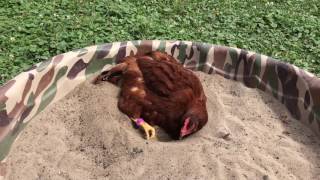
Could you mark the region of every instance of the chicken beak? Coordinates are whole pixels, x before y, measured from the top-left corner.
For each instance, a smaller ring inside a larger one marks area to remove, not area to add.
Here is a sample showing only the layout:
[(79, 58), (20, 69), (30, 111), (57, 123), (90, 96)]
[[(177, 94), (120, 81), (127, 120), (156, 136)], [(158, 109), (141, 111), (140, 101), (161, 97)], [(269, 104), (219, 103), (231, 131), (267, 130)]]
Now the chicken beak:
[(183, 135), (180, 134), (179, 139), (180, 140), (184, 139), (183, 138)]
[(185, 136), (187, 135), (180, 135), (179, 138), (179, 140), (182, 140), (184, 137)]
[(180, 133), (179, 140), (183, 139), (184, 137), (192, 133), (189, 131), (181, 131)]

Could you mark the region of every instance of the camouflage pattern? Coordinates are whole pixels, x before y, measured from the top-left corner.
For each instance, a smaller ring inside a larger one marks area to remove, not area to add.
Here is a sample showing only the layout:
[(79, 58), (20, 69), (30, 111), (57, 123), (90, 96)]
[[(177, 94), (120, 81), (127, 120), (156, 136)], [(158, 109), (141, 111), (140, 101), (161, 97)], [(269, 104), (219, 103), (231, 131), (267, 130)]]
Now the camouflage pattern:
[(76, 50), (55, 56), (46, 61), (39, 63), (12, 79), (0, 88), (0, 175), (5, 175), (5, 159), (12, 144), (17, 138), (22, 129), (27, 125), (29, 121), (48, 106), (62, 98), (71, 91), (78, 85), (101, 71), (105, 68), (116, 63), (125, 56), (132, 54), (143, 54), (152, 50), (157, 50), (164, 51), (178, 59), (187, 68), (194, 70), (202, 71), (209, 74), (216, 74), (232, 80), (239, 81), (248, 87), (253, 88), (257, 88), (272, 95), (286, 106), (294, 118), (301, 121), (307, 125), (318, 134), (320, 134), (320, 79), (309, 73), (292, 65), (278, 61), (269, 57), (244, 50), (202, 43), (183, 41), (160, 41), (156, 40), (152, 41), (147, 40), (145, 41), (138, 41), (118, 42), (93, 46)]

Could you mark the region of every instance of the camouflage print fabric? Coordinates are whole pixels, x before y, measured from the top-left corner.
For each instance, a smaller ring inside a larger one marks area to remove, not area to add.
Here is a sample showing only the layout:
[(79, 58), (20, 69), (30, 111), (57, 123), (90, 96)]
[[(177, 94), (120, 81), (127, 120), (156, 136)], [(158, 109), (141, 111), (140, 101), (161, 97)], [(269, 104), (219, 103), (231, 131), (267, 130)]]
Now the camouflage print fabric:
[(26, 71), (17, 76), (0, 88), (0, 174), (4, 175), (5, 171), (5, 159), (11, 146), (23, 128), (27, 125), (29, 121), (48, 106), (62, 98), (71, 91), (78, 85), (97, 73), (101, 72), (103, 68), (116, 63), (125, 56), (132, 54), (143, 54), (152, 50), (157, 50), (164, 51), (172, 55), (188, 68), (194, 70), (202, 71), (209, 74), (217, 74), (231, 80), (239, 81), (251, 88), (257, 88), (272, 95), (286, 106), (294, 118), (301, 121), (306, 124), (318, 134), (320, 134), (320, 79), (311, 74), (292, 65), (278, 61), (263, 55), (239, 49), (194, 42), (184, 41), (160, 41), (156, 40), (152, 41), (138, 41), (118, 42), (93, 46), (76, 50), (55, 56), (44, 62), (37, 64)]

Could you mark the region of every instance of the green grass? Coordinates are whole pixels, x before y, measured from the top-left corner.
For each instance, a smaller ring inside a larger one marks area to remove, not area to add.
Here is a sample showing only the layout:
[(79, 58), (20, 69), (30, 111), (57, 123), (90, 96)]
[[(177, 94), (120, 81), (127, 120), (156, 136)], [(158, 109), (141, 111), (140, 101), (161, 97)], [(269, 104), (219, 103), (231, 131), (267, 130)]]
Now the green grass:
[(84, 0), (56, 0), (48, 2), (44, 0), (5, 0), (0, 2), (0, 85), (34, 63), (44, 60), (54, 55), (90, 45), (110, 42), (143, 39), (167, 39), (200, 41), (215, 44), (239, 47), (271, 56), (289, 62), (314, 73), (320, 75), (320, 0), (268, 0), (247, 0), (246, 2), (229, 0), (170, 0), (166, 1), (146, 0), (119, 0), (115, 1), (109, 0), (98, 0), (91, 2)]

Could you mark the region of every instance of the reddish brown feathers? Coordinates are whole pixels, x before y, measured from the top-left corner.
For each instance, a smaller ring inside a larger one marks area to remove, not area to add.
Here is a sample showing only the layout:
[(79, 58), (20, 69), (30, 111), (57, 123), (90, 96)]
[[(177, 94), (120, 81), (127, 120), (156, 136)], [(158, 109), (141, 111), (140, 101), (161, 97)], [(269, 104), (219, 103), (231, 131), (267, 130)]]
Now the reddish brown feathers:
[(172, 138), (177, 139), (189, 135), (198, 131), (207, 123), (208, 117), (206, 106), (206, 98), (200, 81), (196, 75), (191, 71), (186, 69), (175, 59), (165, 53), (155, 51), (142, 56), (135, 56), (127, 57), (118, 65), (105, 75), (109, 81), (114, 81), (115, 77), (122, 81), (120, 86), (121, 90), (118, 104), (121, 111), (130, 117), (137, 118), (141, 117), (148, 123), (159, 126), (165, 130)]

